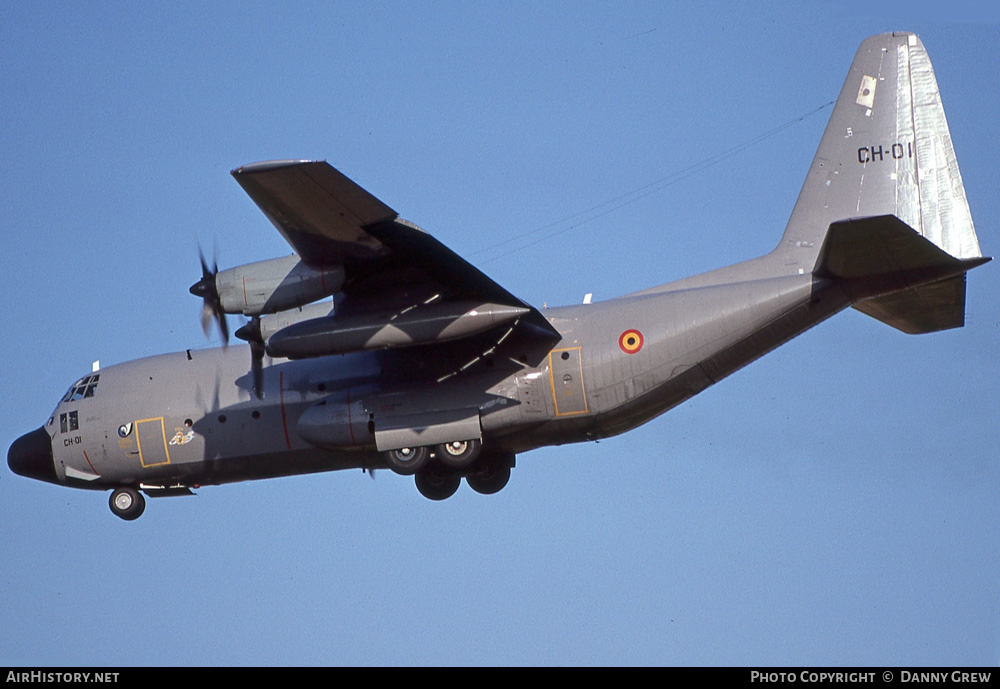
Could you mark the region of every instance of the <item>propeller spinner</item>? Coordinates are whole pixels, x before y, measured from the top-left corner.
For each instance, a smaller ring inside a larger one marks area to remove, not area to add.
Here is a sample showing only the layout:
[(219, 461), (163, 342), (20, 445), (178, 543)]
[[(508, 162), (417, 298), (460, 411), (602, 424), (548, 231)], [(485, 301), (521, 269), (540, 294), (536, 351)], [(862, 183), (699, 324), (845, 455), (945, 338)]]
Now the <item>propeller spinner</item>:
[(218, 272), (217, 265), (213, 257), (213, 266), (209, 267), (203, 253), (199, 250), (199, 254), (202, 270), (202, 278), (196, 283), (190, 287), (190, 293), (203, 299), (203, 306), (201, 320), (202, 328), (206, 338), (210, 337), (210, 330), (211, 320), (215, 320), (223, 339), (224, 345), (228, 346), (229, 334), (229, 329), (216, 284), (216, 276)]

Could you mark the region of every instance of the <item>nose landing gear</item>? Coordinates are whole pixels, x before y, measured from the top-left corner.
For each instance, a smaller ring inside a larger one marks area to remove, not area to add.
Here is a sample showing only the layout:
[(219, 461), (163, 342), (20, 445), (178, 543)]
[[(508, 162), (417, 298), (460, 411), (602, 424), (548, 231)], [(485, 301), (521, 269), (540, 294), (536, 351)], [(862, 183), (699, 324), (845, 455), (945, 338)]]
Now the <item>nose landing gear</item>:
[(128, 521), (134, 520), (141, 516), (145, 508), (145, 499), (139, 491), (130, 487), (119, 487), (114, 490), (110, 496), (109, 503), (112, 512), (121, 519)]

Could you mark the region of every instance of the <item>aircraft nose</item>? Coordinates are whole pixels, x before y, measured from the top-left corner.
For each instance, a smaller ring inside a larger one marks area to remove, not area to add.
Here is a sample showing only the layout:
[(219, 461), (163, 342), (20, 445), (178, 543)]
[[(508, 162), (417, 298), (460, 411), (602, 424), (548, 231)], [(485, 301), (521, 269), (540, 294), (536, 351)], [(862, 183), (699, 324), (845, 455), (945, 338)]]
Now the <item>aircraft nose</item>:
[(10, 447), (8, 453), (8, 465), (13, 472), (22, 476), (53, 483), (58, 483), (58, 479), (55, 471), (51, 440), (44, 428), (40, 428), (18, 438)]

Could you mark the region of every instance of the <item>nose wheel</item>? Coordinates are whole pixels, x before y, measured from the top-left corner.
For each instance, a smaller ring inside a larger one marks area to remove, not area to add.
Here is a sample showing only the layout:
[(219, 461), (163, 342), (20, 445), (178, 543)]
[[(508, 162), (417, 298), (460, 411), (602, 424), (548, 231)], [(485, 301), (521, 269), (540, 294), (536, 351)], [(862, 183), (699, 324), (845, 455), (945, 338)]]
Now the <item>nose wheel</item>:
[(110, 496), (109, 503), (112, 512), (121, 519), (128, 521), (134, 520), (141, 516), (145, 508), (145, 502), (144, 498), (138, 490), (130, 487), (119, 487), (114, 490)]

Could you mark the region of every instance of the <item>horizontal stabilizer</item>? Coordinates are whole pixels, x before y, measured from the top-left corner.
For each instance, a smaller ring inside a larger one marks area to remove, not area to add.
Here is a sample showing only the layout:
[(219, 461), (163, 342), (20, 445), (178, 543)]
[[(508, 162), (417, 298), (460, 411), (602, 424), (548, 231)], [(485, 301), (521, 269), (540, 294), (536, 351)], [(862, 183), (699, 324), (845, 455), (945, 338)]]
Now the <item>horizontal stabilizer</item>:
[(821, 250), (814, 272), (818, 277), (847, 281), (854, 296), (859, 299), (867, 298), (959, 275), (990, 260), (982, 257), (963, 259), (955, 258), (919, 234), (895, 216), (887, 215), (839, 221), (831, 224)]
[(964, 327), (966, 284), (966, 278), (964, 274), (955, 277), (880, 297), (856, 304), (853, 308), (908, 334), (922, 334), (955, 328)]
[(982, 257), (963, 259), (953, 257), (894, 216), (887, 215), (835, 222), (831, 224), (821, 250), (814, 273), (817, 277), (840, 281), (856, 303), (855, 308), (907, 333), (916, 334), (963, 326), (964, 322), (965, 290), (965, 272), (991, 259)]

